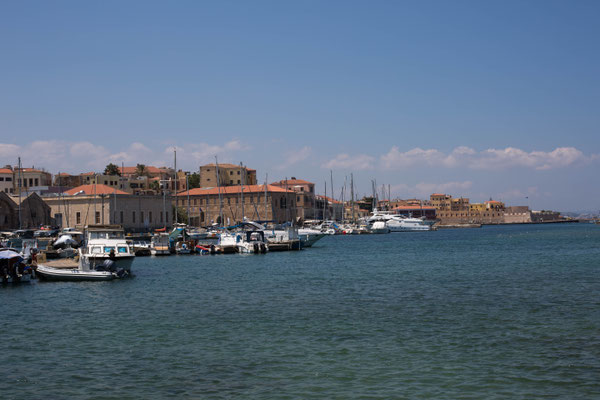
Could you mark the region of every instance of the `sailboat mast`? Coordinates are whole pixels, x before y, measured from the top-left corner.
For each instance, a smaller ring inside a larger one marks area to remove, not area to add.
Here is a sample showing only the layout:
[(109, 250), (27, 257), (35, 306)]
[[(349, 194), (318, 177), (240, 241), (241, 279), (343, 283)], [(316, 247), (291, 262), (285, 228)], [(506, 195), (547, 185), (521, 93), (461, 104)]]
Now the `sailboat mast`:
[(336, 220), (334, 204), (334, 190), (333, 183), (332, 170), (330, 170), (330, 179), (331, 187), (330, 185), (331, 190), (332, 206), (332, 218), (334, 221)]
[(215, 158), (216, 171), (217, 181), (218, 191), (219, 207), (219, 211), (220, 223), (222, 227), (224, 223), (223, 219), (222, 200), (220, 188), (220, 180), (219, 173), (218, 160), (216, 155)]
[(241, 180), (240, 178), (241, 186), (241, 203), (242, 217), (242, 221), (243, 221), (245, 217), (244, 202), (244, 185), (245, 177), (242, 162), (240, 162), (240, 172)]
[(189, 227), (190, 223), (190, 197), (189, 180), (189, 176), (187, 172), (186, 174), (186, 180), (187, 200), (187, 224)]
[(352, 216), (352, 223), (355, 223), (355, 217), (354, 200), (354, 192), (353, 179), (353, 175), (351, 172), (351, 198)]
[(22, 182), (22, 178), (21, 171), (22, 173), (21, 163), (21, 159), (22, 158), (18, 157), (19, 181), (19, 204), (18, 209), (19, 225), (19, 229), (22, 229), (22, 224), (21, 205), (21, 198)]
[(175, 182), (174, 182), (175, 202), (175, 223), (179, 222), (178, 221), (178, 208), (177, 187), (177, 174), (176, 153), (176, 146), (174, 149), (174, 176)]
[(325, 180), (324, 185), (325, 189), (324, 200), (324, 204), (323, 219), (326, 220), (327, 218), (327, 208), (328, 204), (327, 197), (327, 183)]
[(268, 174), (266, 174), (265, 181), (265, 196), (264, 194), (265, 202), (265, 216), (264, 220), (266, 221), (268, 220), (267, 211), (267, 190)]

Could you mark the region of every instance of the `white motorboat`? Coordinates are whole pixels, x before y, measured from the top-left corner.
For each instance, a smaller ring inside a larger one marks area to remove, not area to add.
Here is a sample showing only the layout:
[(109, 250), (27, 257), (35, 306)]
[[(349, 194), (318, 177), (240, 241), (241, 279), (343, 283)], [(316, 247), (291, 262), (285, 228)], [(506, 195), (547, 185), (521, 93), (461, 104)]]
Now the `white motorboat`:
[(170, 255), (170, 239), (169, 234), (165, 233), (159, 233), (152, 236), (151, 241), (151, 254), (155, 256), (166, 255)]
[(227, 231), (221, 233), (217, 245), (221, 248), (229, 248), (233, 246), (236, 248), (238, 253), (252, 253), (256, 254), (261, 253), (265, 253), (269, 250), (267, 241), (265, 237), (264, 228), (262, 225), (248, 221), (240, 223), (242, 230), (235, 232)]
[(327, 234), (319, 230), (307, 228), (298, 228), (298, 238), (300, 239), (303, 248), (311, 247), (315, 243), (327, 235)]
[(103, 281), (115, 279), (115, 273), (108, 271), (100, 271), (90, 270), (86, 271), (78, 269), (69, 269), (55, 268), (42, 265), (38, 265), (36, 273), (39, 278), (44, 280), (63, 281)]
[(390, 229), (387, 227), (386, 222), (382, 221), (375, 221), (370, 225), (369, 230), (370, 232), (376, 234), (385, 234), (390, 233)]
[(414, 218), (383, 211), (379, 211), (374, 208), (373, 214), (365, 221), (371, 225), (377, 221), (385, 222), (386, 227), (392, 232), (417, 231), (427, 231), (431, 230), (432, 226), (435, 221), (430, 221), (423, 218)]
[(22, 283), (29, 282), (32, 277), (32, 272), (31, 268), (23, 263), (23, 255), (11, 249), (2, 248), (4, 249), (0, 249), (0, 282), (5, 283)]
[(135, 257), (133, 250), (129, 243), (125, 240), (123, 228), (117, 225), (96, 225), (87, 227), (87, 241), (86, 246), (82, 253), (85, 258), (89, 260), (90, 265), (90, 269), (95, 269), (95, 267), (103, 264), (105, 260), (112, 259), (116, 264), (118, 268), (122, 268), (126, 270), (130, 270)]

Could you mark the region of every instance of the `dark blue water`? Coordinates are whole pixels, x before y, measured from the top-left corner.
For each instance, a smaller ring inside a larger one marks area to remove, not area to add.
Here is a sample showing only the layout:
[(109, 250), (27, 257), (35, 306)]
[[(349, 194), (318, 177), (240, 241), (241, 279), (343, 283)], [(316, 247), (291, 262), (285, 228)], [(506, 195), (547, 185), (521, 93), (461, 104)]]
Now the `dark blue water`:
[(370, 399), (413, 398), (516, 399), (549, 398), (580, 399), (600, 398), (600, 225), (571, 224), (540, 226), (503, 226), (478, 229), (347, 237), (327, 237), (310, 250), (262, 255), (186, 256), (135, 259), (135, 279), (93, 283), (44, 283), (0, 288), (0, 308), (3, 321), (0, 328), (0, 397), (4, 399), (62, 398), (103, 399), (224, 398), (267, 398), (286, 399), (359, 398)]

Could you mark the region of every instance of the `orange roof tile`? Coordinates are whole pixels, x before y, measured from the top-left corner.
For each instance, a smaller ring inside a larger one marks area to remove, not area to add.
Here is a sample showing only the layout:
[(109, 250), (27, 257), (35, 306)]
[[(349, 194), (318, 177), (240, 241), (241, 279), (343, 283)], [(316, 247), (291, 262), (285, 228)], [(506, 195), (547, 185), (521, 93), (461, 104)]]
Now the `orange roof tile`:
[[(134, 174), (137, 172), (137, 168), (138, 167), (135, 166), (131, 167), (119, 167), (119, 171), (123, 174)], [(154, 166), (144, 166), (146, 167), (146, 171), (151, 174), (158, 174), (164, 171)]]
[(13, 171), (7, 168), (0, 168), (0, 173), (11, 174), (13, 173)]
[(73, 195), (79, 192), (83, 192), (83, 194), (88, 195), (92, 195), (97, 194), (95, 195), (108, 194), (124, 194), (128, 195), (129, 193), (120, 190), (106, 185), (100, 184), (96, 185), (90, 184), (88, 185), (82, 185), (69, 190), (64, 193), (68, 195)]
[[(214, 195), (219, 193), (219, 188), (197, 188), (189, 190), (190, 196), (199, 195)], [(244, 193), (265, 193), (265, 185), (246, 185), (242, 188)], [(232, 194), (241, 193), (241, 186), (228, 186), (220, 188), (220, 194)], [(295, 194), (295, 192), (271, 185), (267, 185), (267, 192), (288, 193)], [(188, 196), (188, 191), (184, 191), (177, 194), (177, 196)]]
[(435, 207), (427, 206), (411, 205), (408, 205), (404, 206), (399, 206), (395, 208), (392, 209), (397, 210), (421, 210), (419, 209), (428, 210), (435, 210)]
[[(288, 179), (287, 181), (287, 185), (293, 185), (314, 184), (314, 183), (306, 181), (307, 180), (297, 179)], [(286, 180), (285, 179), (274, 183), (273, 184), (281, 185), (285, 185), (286, 184)]]

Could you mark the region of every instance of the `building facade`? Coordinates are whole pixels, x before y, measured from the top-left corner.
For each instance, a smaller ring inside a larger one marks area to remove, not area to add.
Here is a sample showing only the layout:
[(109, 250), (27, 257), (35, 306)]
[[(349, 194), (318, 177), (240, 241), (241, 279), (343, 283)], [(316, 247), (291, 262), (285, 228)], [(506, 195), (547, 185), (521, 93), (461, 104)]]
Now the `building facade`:
[(10, 194), (14, 193), (14, 179), (13, 170), (10, 168), (0, 168), (0, 192)]
[(285, 179), (271, 184), (271, 185), (295, 192), (296, 200), (296, 213), (299, 220), (322, 219), (322, 210), (324, 207), (324, 203), (317, 205), (317, 200), (315, 196), (314, 183), (293, 177), (290, 179)]
[(200, 188), (204, 188), (232, 186), (244, 184), (245, 185), (257, 185), (256, 170), (238, 165), (223, 163), (225, 164), (218, 164), (218, 169), (219, 183), (217, 184), (217, 164), (210, 164), (204, 165), (199, 167), (200, 179)]
[(164, 227), (171, 227), (173, 215), (170, 196), (152, 195), (133, 195), (105, 185), (86, 185), (72, 189), (61, 196), (45, 197), (44, 201), (51, 207), (51, 214), (58, 226), (82, 229), (91, 224), (119, 224), (128, 232), (145, 232)]
[[(243, 220), (244, 217), (256, 221), (272, 221), (276, 223), (282, 223), (297, 219), (295, 192), (271, 185), (249, 185), (243, 187), (242, 193), (242, 186), (231, 186), (219, 188), (200, 188), (178, 193), (176, 197), (176, 206), (188, 214), (192, 226), (208, 226), (212, 224), (225, 225), (232, 225)], [(186, 223), (189, 221), (178, 221)]]
[(48, 187), (52, 186), (52, 175), (48, 172), (33, 168), (14, 168), (13, 173), (15, 184), (14, 191), (15, 193), (22, 192), (34, 191), (38, 188), (43, 187)]

